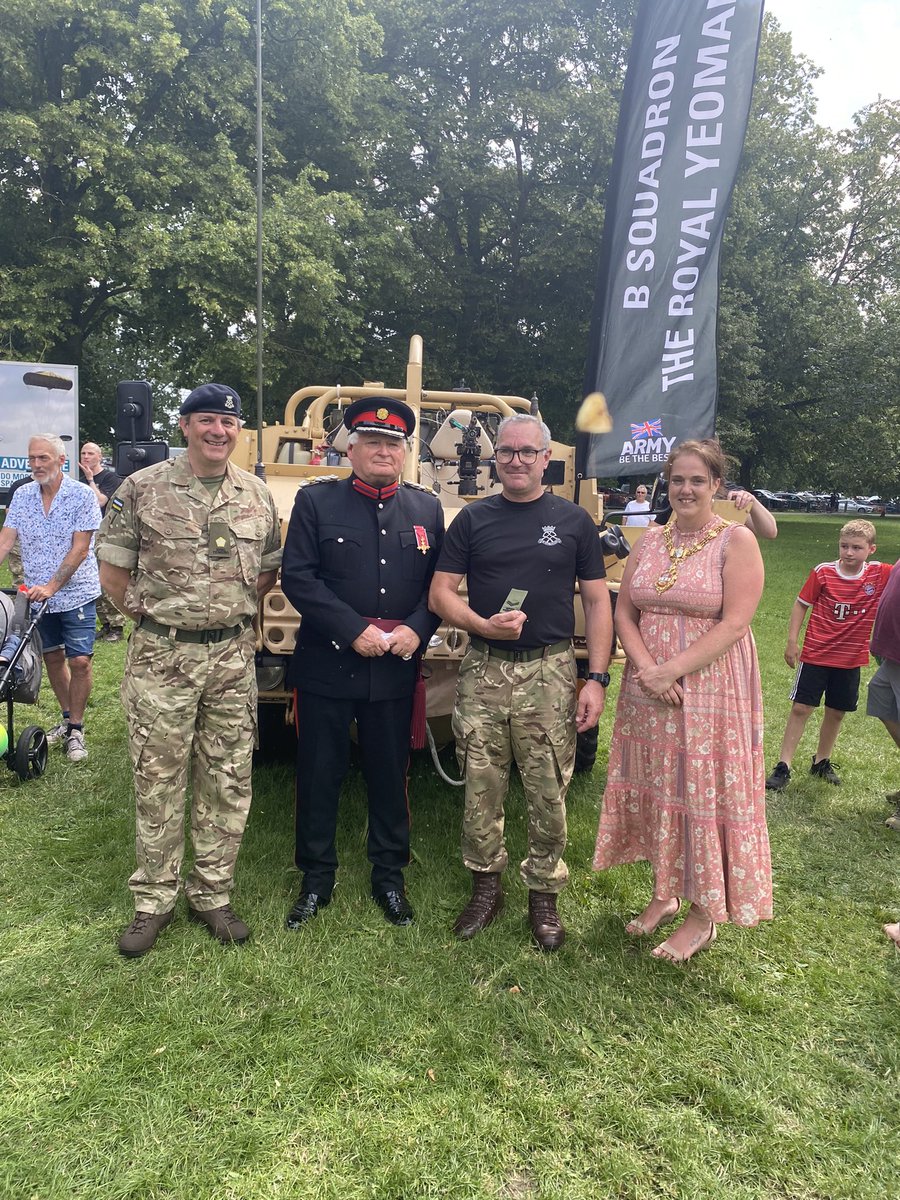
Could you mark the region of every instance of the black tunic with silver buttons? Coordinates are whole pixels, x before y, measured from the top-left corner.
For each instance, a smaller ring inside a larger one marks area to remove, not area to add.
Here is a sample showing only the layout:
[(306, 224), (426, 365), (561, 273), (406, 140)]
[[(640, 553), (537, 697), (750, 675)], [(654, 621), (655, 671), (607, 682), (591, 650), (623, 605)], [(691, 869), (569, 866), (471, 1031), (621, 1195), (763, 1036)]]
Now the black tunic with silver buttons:
[(292, 685), (306, 692), (345, 699), (376, 700), (395, 699), (412, 693), (416, 676), (416, 663), (391, 654), (371, 659), (358, 655), (351, 645), (374, 617), (402, 621), (418, 634), (423, 652), (440, 621), (427, 608), (428, 591), (444, 536), (443, 513), (437, 497), (414, 485), (404, 484), (388, 499), (372, 498), (355, 490), (351, 479), (325, 480), (299, 489), (285, 540), (280, 586), (302, 618), (289, 676)]

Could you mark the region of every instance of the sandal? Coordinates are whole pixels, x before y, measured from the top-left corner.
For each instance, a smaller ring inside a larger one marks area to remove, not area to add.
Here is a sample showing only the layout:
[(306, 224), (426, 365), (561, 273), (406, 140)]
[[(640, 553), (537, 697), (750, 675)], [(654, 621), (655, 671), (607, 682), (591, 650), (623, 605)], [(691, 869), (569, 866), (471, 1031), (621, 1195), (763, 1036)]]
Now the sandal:
[[(717, 935), (715, 922), (710, 919), (708, 923), (709, 928), (706, 934), (698, 933), (688, 945), (687, 953), (670, 947), (668, 939), (662, 943), (651, 952), (654, 957), (671, 963), (675, 965), (683, 965), (698, 953), (710, 947), (715, 942)], [(683, 929), (684, 925), (679, 928)]]
[(681, 907), (681, 900), (677, 896), (673, 898), (674, 908), (664, 909), (659, 919), (655, 922), (651, 923), (643, 920), (643, 914), (629, 921), (625, 926), (626, 933), (633, 937), (642, 937), (650, 935), (658, 928), (672, 923), (678, 915)]

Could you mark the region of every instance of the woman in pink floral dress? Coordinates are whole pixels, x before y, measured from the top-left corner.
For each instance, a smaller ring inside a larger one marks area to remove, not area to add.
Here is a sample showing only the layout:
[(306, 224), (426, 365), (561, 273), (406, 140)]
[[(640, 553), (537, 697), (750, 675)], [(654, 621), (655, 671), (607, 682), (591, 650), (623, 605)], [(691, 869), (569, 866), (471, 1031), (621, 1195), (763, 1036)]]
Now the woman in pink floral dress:
[(665, 467), (673, 515), (667, 527), (649, 526), (629, 558), (616, 605), (616, 630), (628, 658), (619, 697), (594, 862), (595, 870), (647, 859), (654, 874), (653, 896), (644, 911), (625, 928), (634, 936), (644, 936), (675, 920), (685, 899), (691, 904), (682, 925), (652, 953), (673, 962), (683, 962), (715, 941), (717, 922), (751, 926), (772, 916), (771, 871), (765, 807), (761, 690), (755, 645), (749, 628), (763, 589), (763, 566), (756, 539), (749, 529), (714, 516), (711, 504), (724, 474), (724, 459), (717, 441), (686, 441), (674, 450)]

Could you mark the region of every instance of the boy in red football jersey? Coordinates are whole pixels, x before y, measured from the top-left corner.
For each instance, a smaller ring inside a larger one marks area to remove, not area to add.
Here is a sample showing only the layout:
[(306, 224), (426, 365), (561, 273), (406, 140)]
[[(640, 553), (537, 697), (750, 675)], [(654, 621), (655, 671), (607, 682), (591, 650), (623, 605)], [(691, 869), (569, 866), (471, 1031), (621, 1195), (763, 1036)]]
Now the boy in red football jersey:
[[(829, 760), (845, 712), (856, 711), (861, 667), (869, 663), (868, 645), (878, 603), (890, 573), (891, 565), (869, 560), (876, 548), (874, 526), (867, 520), (850, 520), (840, 530), (838, 561), (818, 564), (810, 573), (792, 609), (784, 658), (789, 666), (798, 668), (790, 696), (793, 702), (782, 742), (780, 759), (766, 781), (767, 790), (783, 790), (790, 778), (790, 765), (809, 717), (825, 697), (825, 709), (810, 773), (835, 785), (841, 783)], [(798, 637), (808, 613), (809, 621), (801, 652)]]

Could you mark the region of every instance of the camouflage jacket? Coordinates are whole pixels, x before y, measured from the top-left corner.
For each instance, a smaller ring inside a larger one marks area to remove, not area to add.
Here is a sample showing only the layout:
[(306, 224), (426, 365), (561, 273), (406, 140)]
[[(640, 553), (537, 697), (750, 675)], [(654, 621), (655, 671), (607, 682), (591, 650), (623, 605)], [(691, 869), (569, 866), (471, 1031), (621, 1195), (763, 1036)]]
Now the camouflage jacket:
[(230, 463), (215, 499), (193, 473), (186, 453), (161, 464), (143, 469), (126, 478), (108, 505), (97, 538), (97, 559), (129, 570), (133, 576), (125, 597), (127, 607), (165, 625), (192, 630), (228, 627), (257, 614), (256, 584), (259, 573), (277, 569), (281, 560), (280, 527), (272, 496), (263, 483)]

